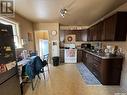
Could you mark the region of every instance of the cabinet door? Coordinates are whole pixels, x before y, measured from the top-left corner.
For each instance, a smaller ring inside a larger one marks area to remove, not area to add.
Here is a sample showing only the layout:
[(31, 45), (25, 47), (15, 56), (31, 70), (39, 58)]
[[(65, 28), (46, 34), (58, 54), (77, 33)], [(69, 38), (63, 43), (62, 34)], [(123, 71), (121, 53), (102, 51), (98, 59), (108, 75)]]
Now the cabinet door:
[(84, 51), (82, 51), (82, 58), (83, 64), (87, 65), (86, 64), (86, 59), (87, 61), (86, 56), (86, 52)]
[(60, 62), (63, 63), (64, 63), (64, 49), (60, 49)]
[(102, 30), (103, 26), (102, 28), (102, 23), (99, 23), (93, 26), (88, 29), (88, 41), (100, 41), (101, 39), (101, 34)]
[(87, 39), (88, 41), (92, 41), (93, 37), (92, 36), (92, 28), (90, 27), (87, 31), (87, 35), (88, 35)]
[(117, 13), (117, 23), (115, 37), (115, 41), (126, 41), (127, 27), (127, 12), (121, 12)]
[(93, 55), (92, 55), (88, 53), (86, 53), (87, 62), (85, 63), (87, 63), (87, 67), (88, 67), (90, 71), (92, 71), (93, 65)]
[(93, 60), (94, 60), (93, 64), (92, 68), (93, 67), (92, 71), (93, 73), (97, 78), (98, 79), (101, 81), (101, 59), (97, 57), (94, 56)]
[(92, 36), (91, 34), (92, 38), (92, 41), (97, 41), (97, 25), (93, 25), (95, 26), (92, 26)]
[(95, 40), (100, 41), (102, 40), (103, 26), (103, 22), (99, 22), (96, 26), (97, 28), (96, 32), (97, 30), (97, 39)]
[(78, 62), (82, 62), (82, 50), (77, 50), (77, 60)]
[(90, 35), (91, 35), (90, 29), (91, 28), (87, 29), (87, 41), (90, 41), (91, 39)]
[(103, 23), (104, 23), (104, 30), (102, 36), (102, 40), (107, 41), (114, 41), (115, 39), (116, 23), (118, 22), (116, 22), (117, 20), (117, 15), (116, 14), (112, 16), (106, 19), (105, 19)]

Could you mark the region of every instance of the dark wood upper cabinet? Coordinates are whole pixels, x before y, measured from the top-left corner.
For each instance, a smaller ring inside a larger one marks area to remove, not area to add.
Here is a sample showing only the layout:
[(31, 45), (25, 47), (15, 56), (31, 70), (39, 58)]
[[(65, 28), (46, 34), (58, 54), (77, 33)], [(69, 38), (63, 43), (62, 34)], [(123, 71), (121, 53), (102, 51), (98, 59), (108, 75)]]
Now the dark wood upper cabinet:
[(88, 32), (87, 36), (88, 34), (87, 40), (90, 41), (101, 41), (102, 37), (101, 36), (103, 29), (103, 22), (100, 22), (91, 27), (86, 31), (88, 31), (87, 34)]
[(103, 21), (104, 23), (104, 27), (103, 36), (102, 40), (107, 41), (125, 41), (126, 39), (127, 25), (127, 12), (119, 12), (111, 16)]
[(103, 22), (102, 21), (96, 24), (97, 29), (96, 27), (97, 35), (96, 33), (97, 37), (96, 41), (101, 41), (102, 39), (103, 26)]
[(87, 31), (87, 41), (91, 41), (91, 35), (90, 28), (88, 28)]
[(96, 25), (92, 26), (90, 31), (91, 33), (91, 40), (95, 41), (97, 39), (97, 35), (96, 26), (94, 26)]
[(127, 12), (117, 12), (117, 13), (111, 16), (96, 24), (88, 29), (88, 39), (86, 40), (91, 41), (126, 41), (127, 24)]
[(115, 26), (116, 28), (116, 23), (117, 15), (114, 15), (104, 20), (103, 23), (104, 26), (103, 27), (102, 40), (105, 41), (114, 41), (114, 38), (116, 29)]
[(76, 35), (76, 41), (87, 41), (87, 30), (61, 30), (60, 33), (60, 41), (66, 40), (65, 39), (65, 37), (68, 35)]
[(94, 26), (90, 27), (87, 31), (87, 40), (89, 41), (93, 41), (93, 36), (94, 30)]

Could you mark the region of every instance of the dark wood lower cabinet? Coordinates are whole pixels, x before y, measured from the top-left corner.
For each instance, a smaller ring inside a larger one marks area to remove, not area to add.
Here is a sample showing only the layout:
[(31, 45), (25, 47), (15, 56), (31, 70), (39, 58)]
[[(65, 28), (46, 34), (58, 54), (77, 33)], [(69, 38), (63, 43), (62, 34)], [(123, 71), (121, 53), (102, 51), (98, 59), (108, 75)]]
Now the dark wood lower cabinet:
[(122, 67), (123, 59), (106, 59), (108, 60), (103, 60), (101, 61), (102, 65), (101, 72), (101, 77), (102, 75), (101, 79), (104, 84), (108, 84), (115, 85), (113, 84), (119, 85), (120, 83), (121, 73)]
[(82, 58), (83, 64), (87, 65), (86, 64), (86, 59), (87, 61), (86, 56), (86, 52), (82, 50)]
[(60, 49), (60, 63), (64, 63), (64, 49)]
[(82, 52), (84, 58), (82, 59), (84, 59), (83, 62), (87, 67), (94, 75), (103, 85), (118, 85), (120, 84), (121, 72), (122, 68), (123, 58), (119, 58), (109, 59), (111, 58), (107, 59), (103, 59), (91, 54), (84, 51), (83, 50), (83, 54)]
[(77, 49), (77, 61), (78, 63), (82, 62), (82, 49)]

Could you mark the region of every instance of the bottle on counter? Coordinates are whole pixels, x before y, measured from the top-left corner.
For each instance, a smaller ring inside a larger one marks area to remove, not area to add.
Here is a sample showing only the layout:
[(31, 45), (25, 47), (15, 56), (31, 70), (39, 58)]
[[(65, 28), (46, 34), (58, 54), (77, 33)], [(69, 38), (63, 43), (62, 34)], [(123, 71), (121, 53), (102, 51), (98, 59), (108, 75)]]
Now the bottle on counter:
[(118, 50), (118, 46), (115, 45), (113, 49), (112, 48), (112, 53), (113, 55), (117, 55)]

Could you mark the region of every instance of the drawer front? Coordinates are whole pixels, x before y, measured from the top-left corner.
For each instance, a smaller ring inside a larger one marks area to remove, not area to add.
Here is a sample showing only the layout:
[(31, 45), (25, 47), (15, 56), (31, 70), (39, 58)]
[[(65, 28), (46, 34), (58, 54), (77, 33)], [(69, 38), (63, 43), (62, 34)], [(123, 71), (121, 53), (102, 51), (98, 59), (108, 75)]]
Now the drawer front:
[(101, 60), (103, 60), (98, 57), (95, 57), (94, 55), (94, 61), (99, 62), (97, 63), (101, 63), (101, 61)]

